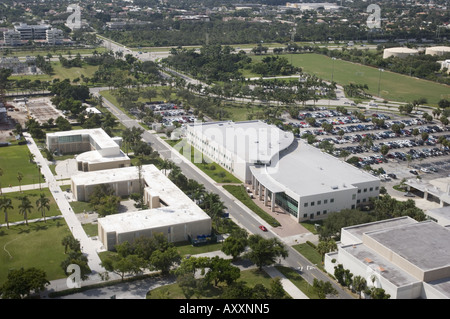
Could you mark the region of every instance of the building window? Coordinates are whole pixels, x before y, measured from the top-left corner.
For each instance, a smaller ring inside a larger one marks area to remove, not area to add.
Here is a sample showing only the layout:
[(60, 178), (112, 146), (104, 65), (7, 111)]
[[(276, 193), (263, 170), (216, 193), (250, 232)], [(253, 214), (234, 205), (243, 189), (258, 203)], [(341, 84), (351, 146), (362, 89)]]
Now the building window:
[(327, 204), (328, 202), (328, 200), (326, 198), (324, 201), (324, 204)]
[(304, 203), (304, 207), (308, 207), (308, 203)]
[(307, 218), (308, 215), (305, 213), (303, 216), (303, 218)]
[(351, 207), (351, 209), (355, 209), (355, 205), (353, 204)]
[(372, 186), (369, 190), (369, 191), (373, 191), (373, 187)]
[(363, 203), (366, 202), (366, 198), (364, 198), (363, 201)]
[(327, 210), (324, 210), (323, 213), (324, 215), (327, 214)]
[(376, 188), (375, 186), (375, 190), (379, 190), (379, 189), (378, 185)]
[(333, 203), (334, 202), (334, 198), (332, 198), (331, 200), (330, 198), (330, 203)]
[(320, 211), (317, 211), (316, 215), (319, 216), (320, 215)]
[(317, 203), (319, 206), (321, 204), (321, 200), (318, 200)]
[(357, 202), (358, 205), (360, 203), (360, 199), (358, 199)]
[(358, 189), (358, 194), (361, 193), (361, 189)]
[(366, 189), (365, 187), (364, 192), (367, 192), (367, 188)]
[(352, 196), (352, 200), (355, 200), (356, 198), (356, 194), (353, 194)]

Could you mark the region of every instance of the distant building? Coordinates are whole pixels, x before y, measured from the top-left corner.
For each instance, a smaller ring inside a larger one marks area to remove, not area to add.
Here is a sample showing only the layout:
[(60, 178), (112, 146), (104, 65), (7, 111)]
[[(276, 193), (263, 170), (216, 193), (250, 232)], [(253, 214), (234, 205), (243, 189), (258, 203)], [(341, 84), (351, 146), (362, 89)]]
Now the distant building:
[(450, 53), (450, 47), (448, 46), (436, 46), (434, 47), (430, 47), (426, 48), (425, 53), (425, 54), (436, 55), (440, 56), (445, 55)]
[(25, 23), (21, 23), (18, 25), (14, 26), (15, 31), (19, 32), (20, 34), (21, 40), (45, 40), (47, 36), (47, 30), (51, 28), (50, 25), (42, 24), (44, 25), (29, 25)]
[(313, 10), (317, 11), (318, 10), (322, 9), (325, 11), (330, 11), (330, 12), (339, 10), (343, 6), (340, 6), (334, 3), (322, 2), (324, 3), (317, 2), (319, 3), (286, 3), (286, 8), (294, 9), (298, 9), (302, 11)]
[(8, 30), (4, 32), (3, 31), (4, 38), (4, 42), (6, 46), (14, 46), (21, 45), (22, 43), (20, 32), (19, 32), (15, 30)]
[(62, 30), (56, 28), (52, 28), (47, 30), (46, 31), (46, 39), (48, 44), (53, 45), (58, 45), (63, 43), (64, 41), (64, 34)]
[(87, 129), (50, 133), (46, 137), (46, 142), (48, 150), (62, 154), (67, 154), (82, 153), (75, 157), (78, 164), (78, 171), (93, 171), (116, 168), (125, 167), (130, 166), (131, 161), (129, 157), (121, 151), (120, 147), (121, 143), (121, 138), (112, 138), (101, 128), (95, 129)]
[(360, 276), (365, 279), (369, 287), (381, 288), (393, 299), (450, 299), (450, 229), (430, 220), (422, 222), (418, 222), (408, 216), (347, 227), (341, 229), (341, 240), (338, 246), (338, 251), (325, 254), (324, 265), (327, 272), (334, 275), (335, 266), (341, 265), (353, 274), (353, 278)]
[(391, 56), (401, 58), (405, 58), (411, 55), (416, 55), (420, 52), (417, 50), (404, 47), (396, 47), (394, 48), (390, 48), (384, 49), (383, 55), (383, 59), (385, 59), (391, 57)]

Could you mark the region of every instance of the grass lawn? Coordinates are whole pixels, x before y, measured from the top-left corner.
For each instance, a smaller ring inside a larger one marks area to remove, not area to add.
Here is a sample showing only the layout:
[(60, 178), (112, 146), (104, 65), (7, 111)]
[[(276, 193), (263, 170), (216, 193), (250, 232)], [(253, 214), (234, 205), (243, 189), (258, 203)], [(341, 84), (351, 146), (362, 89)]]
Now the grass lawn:
[(62, 238), (70, 234), (68, 227), (63, 219), (56, 220), (49, 220), (46, 222), (30, 223), (29, 226), (24, 225), (12, 226), (8, 230), (5, 226), (0, 229), (0, 247), (2, 247), (0, 254), (0, 285), (3, 284), (7, 277), (8, 271), (12, 269), (35, 267), (45, 271), (48, 280), (52, 280), (65, 278), (66, 276), (60, 265), (62, 261), (68, 256), (64, 254), (64, 247), (61, 243)]
[[(209, 159), (202, 153), (191, 146), (191, 152), (190, 156), (191, 158), (191, 162), (193, 163), (211, 178), (218, 183), (242, 183), (240, 180), (218, 164)], [(185, 147), (189, 145), (186, 140), (164, 140), (173, 147), (177, 145), (177, 150), (183, 155), (184, 155), (183, 151)], [(201, 159), (197, 158), (198, 155), (202, 155), (206, 162), (202, 162)], [(187, 154), (184, 156), (188, 156)]]
[(93, 223), (88, 223), (90, 224), (83, 224), (82, 226), (84, 230), (88, 236), (93, 237), (98, 236), (98, 225)]
[[(240, 271), (240, 278), (236, 281), (240, 282), (244, 282), (250, 287), (254, 287), (255, 285), (260, 283), (269, 289), (270, 288), (271, 278), (268, 274), (263, 271), (260, 271), (256, 269), (252, 269), (248, 270)], [(181, 289), (178, 284), (170, 284), (172, 285), (167, 285), (151, 290), (147, 295), (147, 299), (186, 299)], [(190, 298), (193, 299), (220, 299), (225, 286), (221, 282), (217, 287), (211, 286), (205, 290), (204, 295), (199, 298), (195, 295)]]
[[(0, 150), (0, 167), (3, 171), (3, 174), (0, 178), (2, 188), (6, 188), (10, 185), (15, 186), (30, 184), (35, 184), (39, 183), (39, 173), (37, 165), (29, 162), (28, 152), (29, 150), (27, 145), (13, 145), (6, 147), (2, 147)], [(17, 177), (19, 171), (23, 174), (23, 178), (19, 184)], [(45, 181), (44, 180), (41, 175), (41, 182)]]
[(231, 194), (239, 200), (259, 216), (271, 225), (271, 226), (276, 227), (280, 226), (279, 222), (274, 218), (268, 214), (256, 204), (253, 201), (249, 196), (243, 185), (224, 185), (223, 188), (227, 190)]
[(312, 263), (318, 266), (318, 267), (322, 267), (322, 257), (319, 252), (309, 245), (305, 243), (306, 244), (300, 244), (292, 246), (295, 249)]
[[(333, 60), (325, 55), (312, 54), (302, 54), (284, 55), (295, 66), (302, 68), (304, 72), (317, 75), (320, 78), (330, 81), (332, 76), (335, 82), (341, 85), (345, 85), (350, 83), (367, 84), (369, 89), (368, 92), (374, 96), (378, 94), (378, 84), (380, 81), (380, 96), (384, 99), (402, 102), (411, 102), (422, 97), (426, 98), (429, 104), (436, 105), (440, 99), (449, 98), (450, 94), (450, 87), (430, 81), (415, 78), (387, 71), (381, 72), (381, 78), (378, 68), (371, 67), (340, 60)], [(251, 56), (256, 61), (260, 60), (265, 56)]]
[(312, 286), (305, 280), (301, 276), (297, 271), (288, 267), (280, 266), (276, 266), (277, 270), (278, 270), (288, 279), (296, 286), (306, 295), (311, 299), (319, 299), (319, 297)]
[[(33, 207), (30, 214), (28, 214), (28, 220), (34, 219), (43, 217), (37, 209), (36, 201), (39, 199), (41, 193), (45, 194), (45, 195), (50, 201), (50, 210), (45, 211), (45, 217), (62, 215), (49, 189), (43, 187), (41, 191), (39, 188), (32, 190), (27, 190), (22, 192), (18, 192), (4, 193), (3, 196), (7, 198), (11, 198), (12, 202), (13, 209), (8, 210), (8, 219), (10, 223), (13, 222), (24, 221), (23, 215), (19, 213), (19, 206), (21, 203), (20, 197), (26, 195), (30, 201)], [(1, 223), (5, 223), (3, 211), (2, 212)]]
[(88, 77), (92, 77), (98, 68), (98, 66), (94, 66), (83, 63), (83, 67), (79, 68), (79, 67), (66, 68), (62, 66), (60, 62), (51, 62), (53, 69), (53, 74), (49, 75), (44, 74), (40, 75), (19, 75), (10, 77), (11, 80), (16, 80), (25, 79), (47, 81), (53, 81), (53, 79), (61, 79), (59, 80), (70, 79), (72, 82), (76, 77), (81, 79), (81, 75)]

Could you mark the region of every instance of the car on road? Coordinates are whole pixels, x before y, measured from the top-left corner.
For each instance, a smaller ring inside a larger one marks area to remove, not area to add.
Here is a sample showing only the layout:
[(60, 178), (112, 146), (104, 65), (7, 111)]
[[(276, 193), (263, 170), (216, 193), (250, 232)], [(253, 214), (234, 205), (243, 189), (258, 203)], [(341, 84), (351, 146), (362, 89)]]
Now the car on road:
[(259, 227), (261, 230), (266, 232), (267, 230), (267, 228), (265, 226), (261, 225)]
[(418, 172), (415, 170), (410, 170), (409, 172), (415, 175), (418, 175)]

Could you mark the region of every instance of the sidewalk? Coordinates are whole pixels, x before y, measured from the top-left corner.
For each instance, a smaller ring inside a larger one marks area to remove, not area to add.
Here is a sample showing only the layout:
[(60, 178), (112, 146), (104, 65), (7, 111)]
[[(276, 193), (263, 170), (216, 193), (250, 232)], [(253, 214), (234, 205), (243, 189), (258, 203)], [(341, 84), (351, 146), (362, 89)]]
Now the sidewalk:
[(29, 149), (35, 156), (35, 160), (41, 167), (41, 171), (45, 178), (46, 183), (56, 202), (70, 230), (75, 238), (80, 241), (81, 249), (88, 259), (88, 264), (94, 275), (105, 271), (103, 267), (101, 267), (101, 261), (97, 253), (98, 245), (93, 245), (93, 241), (86, 234), (80, 222), (71, 207), (64, 193), (60, 190), (61, 181), (57, 181), (47, 164), (47, 160), (42, 155), (34, 141), (28, 133), (24, 133), (24, 136), (27, 141), (27, 145)]

